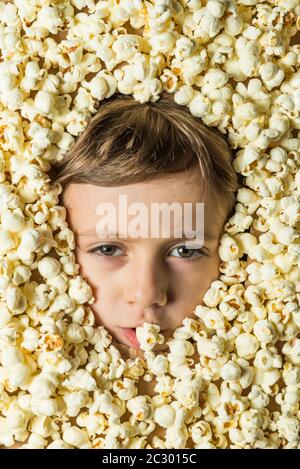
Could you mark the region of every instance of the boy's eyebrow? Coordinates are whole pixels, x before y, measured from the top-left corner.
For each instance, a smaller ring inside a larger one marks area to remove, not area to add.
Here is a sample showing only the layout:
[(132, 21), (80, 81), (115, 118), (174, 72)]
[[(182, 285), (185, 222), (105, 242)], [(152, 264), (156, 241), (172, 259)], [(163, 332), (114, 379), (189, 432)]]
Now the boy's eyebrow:
[[(95, 229), (95, 228), (80, 232), (75, 231), (74, 233), (81, 237), (87, 236), (93, 237), (97, 237), (101, 238), (102, 234), (104, 238), (113, 239), (117, 239), (117, 236), (121, 237), (119, 232), (114, 233), (102, 232), (104, 233), (99, 232), (97, 233)], [(212, 241), (217, 239), (219, 235), (208, 232), (207, 231), (204, 235), (205, 240), (208, 241)], [(124, 235), (121, 239), (129, 241), (134, 240), (136, 240), (136, 238), (127, 238), (127, 235), (124, 234)], [(183, 235), (180, 239), (194, 239)], [(110, 236), (113, 234), (115, 236)], [(175, 239), (177, 238), (172, 238)]]

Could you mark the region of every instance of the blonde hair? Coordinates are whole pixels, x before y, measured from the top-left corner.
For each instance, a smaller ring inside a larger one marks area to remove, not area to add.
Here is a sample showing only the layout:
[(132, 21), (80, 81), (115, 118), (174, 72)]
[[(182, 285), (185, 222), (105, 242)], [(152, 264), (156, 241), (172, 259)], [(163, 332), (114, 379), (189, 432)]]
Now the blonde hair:
[(208, 127), (190, 113), (188, 107), (177, 104), (168, 93), (163, 92), (159, 100), (155, 102), (140, 103), (131, 96), (118, 93), (100, 103), (99, 108), (88, 123), (86, 128), (74, 143), (61, 162), (55, 164), (49, 174), (52, 182), (61, 184), (64, 190), (69, 183), (85, 183), (108, 187), (119, 186), (149, 180), (164, 174), (174, 173), (199, 166), (203, 193), (209, 197), (218, 198), (232, 210), (235, 200), (235, 193), (238, 187), (237, 175), (232, 166), (232, 155), (231, 150), (224, 136), (215, 128)]

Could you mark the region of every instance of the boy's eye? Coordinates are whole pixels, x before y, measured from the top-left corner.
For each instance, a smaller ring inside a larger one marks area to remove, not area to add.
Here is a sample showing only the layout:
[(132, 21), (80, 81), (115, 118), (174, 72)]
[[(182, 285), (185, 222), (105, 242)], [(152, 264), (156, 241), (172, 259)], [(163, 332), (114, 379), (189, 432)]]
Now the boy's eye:
[(88, 252), (93, 253), (94, 253), (99, 256), (116, 257), (121, 254), (119, 254), (115, 255), (116, 251), (118, 251), (118, 249), (121, 253), (123, 252), (122, 250), (117, 248), (118, 247), (113, 245), (107, 244), (104, 245), (101, 245), (94, 248), (90, 251)]
[[(178, 253), (172, 256), (177, 257), (182, 259), (191, 260), (195, 259), (208, 254), (201, 248), (192, 248), (185, 245), (181, 245), (174, 248), (169, 252), (171, 253), (174, 251)], [(94, 248), (89, 251), (89, 253), (94, 253), (98, 256), (105, 257), (118, 257), (123, 254), (123, 250), (114, 245), (110, 244), (104, 244)]]
[(207, 255), (203, 249), (201, 248), (190, 248), (184, 245), (180, 246), (178, 246), (171, 251), (169, 252), (175, 251), (179, 252), (179, 255), (175, 255), (174, 257), (179, 257), (185, 259), (199, 258), (200, 257), (203, 255)]

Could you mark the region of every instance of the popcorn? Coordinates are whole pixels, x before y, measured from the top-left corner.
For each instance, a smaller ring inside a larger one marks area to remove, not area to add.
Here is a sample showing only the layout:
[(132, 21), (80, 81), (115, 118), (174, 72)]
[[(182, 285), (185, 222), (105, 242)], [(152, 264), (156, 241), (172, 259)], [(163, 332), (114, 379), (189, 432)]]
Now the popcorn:
[(174, 395), (179, 403), (185, 408), (190, 409), (194, 407), (199, 401), (199, 392), (201, 391), (202, 383), (201, 377), (198, 377), (192, 380), (190, 379), (185, 379), (184, 385), (181, 379), (176, 378), (174, 381)]
[(222, 338), (215, 335), (211, 339), (207, 339), (203, 337), (201, 337), (197, 338), (197, 344), (198, 354), (203, 355), (213, 359), (215, 359), (221, 356), (224, 351), (224, 341)]
[(113, 389), (120, 399), (129, 401), (128, 400), (132, 399), (136, 396), (137, 392), (137, 389), (134, 383), (134, 381), (128, 378), (124, 378), (124, 380), (119, 379), (119, 380), (114, 381), (113, 385)]
[(33, 104), (40, 114), (51, 117), (52, 111), (54, 104), (54, 99), (52, 94), (46, 91), (38, 91), (38, 92), (35, 97), (34, 100)]
[(166, 404), (159, 407), (155, 409), (154, 414), (154, 421), (159, 425), (164, 428), (168, 428), (174, 424), (175, 418), (175, 409), (170, 405)]
[(67, 276), (64, 272), (60, 272), (59, 274), (53, 277), (48, 278), (47, 280), (47, 284), (52, 286), (53, 287), (61, 294), (65, 293), (67, 289), (67, 284), (68, 280)]
[(38, 230), (34, 229), (23, 230), (21, 237), (21, 242), (20, 244), (24, 250), (31, 252), (35, 251), (40, 248), (41, 236), (40, 232)]
[(164, 70), (160, 77), (160, 81), (163, 83), (164, 89), (166, 89), (169, 93), (173, 93), (178, 87), (178, 79), (176, 75), (171, 71), (168, 69), (164, 69)]
[(151, 415), (153, 411), (149, 397), (150, 396), (136, 396), (136, 397), (129, 399), (126, 404), (128, 410), (131, 412), (135, 419), (139, 421), (148, 419)]
[(181, 355), (188, 356), (193, 355), (194, 351), (194, 349), (191, 343), (187, 341), (185, 341), (173, 339), (174, 340), (169, 341), (170, 352), (174, 355), (179, 356), (183, 356)]
[(188, 437), (188, 431), (186, 426), (183, 426), (178, 432), (178, 428), (174, 426), (172, 426), (166, 429), (166, 447), (169, 449), (173, 448), (177, 448), (180, 449), (185, 448)]
[(239, 255), (239, 249), (237, 244), (234, 239), (225, 233), (222, 237), (220, 243), (219, 252), (220, 258), (224, 261), (230, 261), (236, 259)]
[(202, 117), (209, 113), (211, 109), (211, 105), (209, 100), (205, 95), (200, 92), (195, 92), (193, 97), (191, 101), (189, 102), (188, 106), (190, 111), (193, 116), (198, 117)]
[(82, 304), (91, 300), (92, 296), (92, 292), (91, 287), (78, 276), (74, 279), (71, 279), (69, 283), (70, 285), (68, 292), (69, 296), (73, 299), (77, 301), (77, 303)]
[[(112, 50), (116, 55), (116, 59), (118, 62), (125, 61), (129, 61), (135, 54), (139, 49), (140, 36), (135, 35), (131, 35), (122, 35), (117, 38), (112, 45)], [(152, 37), (156, 47), (159, 47), (156, 41), (155, 36)]]
[(104, 432), (107, 425), (107, 422), (105, 418), (102, 414), (98, 413), (95, 415), (90, 415), (86, 412), (84, 412), (79, 415), (76, 420), (76, 423), (82, 427), (86, 426), (88, 433), (93, 435), (96, 434), (100, 434)]
[(33, 378), (30, 384), (29, 389), (30, 392), (32, 396), (36, 396), (42, 398), (48, 398), (52, 395), (53, 395), (55, 390), (55, 386), (51, 380), (47, 379), (46, 375), (45, 377), (38, 375)]
[(300, 428), (298, 419), (294, 417), (284, 416), (286, 415), (281, 415), (277, 421), (277, 423), (276, 421), (278, 431), (280, 436), (284, 438), (289, 442), (298, 441), (299, 437), (299, 430)]
[(300, 235), (298, 234), (294, 228), (290, 227), (286, 227), (284, 228), (283, 228), (278, 232), (276, 236), (278, 241), (282, 244), (287, 246), (295, 241), (299, 240)]
[(49, 416), (49, 417), (53, 416), (57, 413), (58, 409), (58, 403), (56, 399), (52, 398), (46, 398), (32, 397), (31, 402), (31, 410), (35, 415)]
[(235, 319), (240, 313), (244, 312), (245, 308), (239, 296), (237, 295), (231, 294), (233, 295), (225, 295), (222, 301), (220, 302), (219, 307), (220, 310), (226, 319), (231, 320)]
[(169, 364), (168, 363), (167, 357), (159, 355), (155, 357), (150, 365), (150, 369), (152, 373), (158, 376), (159, 375), (163, 375), (167, 373)]
[(39, 272), (44, 278), (49, 279), (58, 275), (60, 271), (60, 265), (59, 261), (55, 259), (48, 256), (46, 256), (36, 264)]
[(64, 395), (63, 398), (67, 408), (66, 411), (67, 415), (73, 417), (77, 416), (81, 409), (82, 408), (88, 405), (89, 401), (88, 395), (88, 391), (82, 389), (80, 390), (71, 392)]
[(27, 300), (20, 287), (12, 287), (7, 289), (6, 294), (6, 303), (8, 308), (11, 312), (13, 315), (17, 315), (22, 314), (26, 310), (27, 304)]
[(12, 234), (11, 235), (9, 231), (2, 230), (0, 233), (0, 254), (3, 255), (7, 254), (7, 253), (15, 248), (17, 243)]
[(254, 376), (254, 383), (260, 385), (265, 393), (271, 395), (271, 396), (275, 395), (278, 391), (278, 385), (274, 384), (280, 379), (280, 374), (279, 370), (273, 368), (262, 372), (259, 370), (257, 370)]
[[(186, 448), (187, 444), (195, 448), (293, 448), (299, 447), (299, 330), (300, 322), (299, 295), (299, 131), (299, 49), (290, 43), (297, 29), (298, 0), (257, 3), (253, 0), (225, 1), (221, 0), (169, 2), (100, 2), (72, 0), (71, 4), (51, 5), (15, 0), (1, 5), (0, 44), (3, 60), (0, 64), (1, 147), (0, 154), (0, 358), (1, 445), (11, 446), (17, 441), (23, 442), (23, 448), (163, 448)], [(73, 233), (67, 227), (64, 210), (58, 204), (59, 187), (52, 190), (45, 177), (51, 163), (61, 160), (97, 110), (98, 103), (117, 92), (131, 94), (138, 102), (157, 101), (162, 90), (172, 93), (177, 104), (187, 106), (192, 114), (227, 134), (231, 147), (236, 150), (233, 161), (234, 170), (244, 178), (238, 192), (235, 210), (225, 225), (219, 248), (220, 275), (204, 294), (203, 304), (195, 307), (195, 318), (186, 318), (167, 343), (169, 353), (155, 352), (155, 345), (165, 342), (158, 325), (146, 323), (136, 331), (145, 358), (123, 360), (104, 327), (96, 327), (93, 312), (89, 306), (94, 301), (91, 288), (80, 276), (73, 251), (75, 245)], [(155, 378), (153, 397), (140, 394), (137, 383)], [(151, 436), (156, 424), (166, 430), (163, 437)], [(270, 413), (271, 396), (280, 409)], [(67, 34), (62, 40), (53, 36), (63, 31)], [(31, 274), (39, 274), (43, 279), (31, 279)], [(52, 247), (60, 259), (51, 256)]]
[(24, 445), (23, 446), (24, 449), (43, 449), (45, 448), (47, 444), (47, 440), (42, 438), (40, 435), (35, 435), (33, 432), (29, 437), (26, 444)]
[(269, 369), (273, 367), (274, 360), (274, 356), (273, 355), (269, 350), (265, 349), (263, 350), (258, 350), (255, 356), (254, 363), (254, 364), (256, 368), (265, 370)]
[(268, 321), (265, 319), (261, 319), (255, 323), (253, 329), (254, 334), (258, 339), (258, 340), (264, 344), (267, 344), (276, 340), (277, 336), (276, 331), (273, 325), (270, 321)]
[(176, 40), (175, 49), (175, 56), (179, 59), (184, 59), (188, 57), (193, 53), (195, 46), (195, 44), (191, 39), (184, 36), (182, 36)]
[(228, 361), (222, 368), (221, 372), (221, 376), (224, 381), (229, 381), (229, 382), (238, 380), (241, 376), (241, 370), (240, 366), (236, 363), (232, 361)]
[(88, 443), (89, 443), (88, 433), (84, 430), (74, 426), (70, 426), (70, 427), (65, 430), (64, 429), (63, 435), (62, 437), (65, 442), (71, 446), (78, 448), (89, 447)]
[[(193, 15), (193, 19), (197, 25), (195, 29), (195, 37), (201, 37), (203, 34), (206, 40), (217, 35), (221, 28), (221, 24), (218, 18), (211, 13), (208, 8), (203, 7), (197, 11)], [(218, 9), (216, 8), (213, 10), (218, 11)]]
[(23, 357), (21, 351), (15, 346), (9, 346), (2, 350), (1, 356), (1, 360), (2, 366), (8, 368), (23, 362)]
[[(199, 316), (205, 325), (207, 329), (217, 329), (215, 330), (222, 329), (224, 326), (224, 321), (222, 317), (222, 314), (216, 309), (211, 309), (203, 307), (202, 310), (202, 314), (200, 315)], [(198, 316), (200, 309), (196, 307)]]
[(3, 229), (8, 231), (9, 232), (17, 233), (22, 231), (25, 227), (25, 221), (24, 216), (17, 208), (14, 212), (6, 211), (2, 213), (1, 220), (1, 224)]
[(161, 375), (163, 376), (157, 378), (157, 383), (155, 386), (155, 391), (159, 393), (164, 397), (170, 396), (172, 392), (173, 382), (173, 381), (170, 375)]
[(260, 76), (261, 74), (262, 79), (269, 90), (280, 85), (283, 80), (285, 76), (284, 71), (280, 69), (277, 65), (272, 62), (266, 62), (260, 66), (259, 70)]
[(95, 390), (97, 386), (96, 387), (96, 382), (94, 378), (87, 371), (83, 369), (79, 369), (69, 378), (64, 380), (62, 384), (68, 389), (72, 391), (77, 389), (81, 389), (89, 391)]
[(0, 302), (0, 326), (3, 327), (10, 323), (12, 318), (12, 314), (3, 302)]
[(267, 394), (262, 391), (261, 387), (257, 385), (253, 385), (251, 388), (251, 392), (248, 394), (248, 398), (251, 404), (251, 407), (257, 409), (262, 409), (266, 407), (269, 403), (270, 400)]
[(253, 358), (259, 347), (259, 343), (257, 339), (253, 334), (247, 333), (240, 333), (242, 334), (238, 335), (235, 341), (235, 344), (238, 355), (243, 358), (248, 359)]
[(156, 344), (161, 344), (164, 342), (164, 338), (162, 334), (159, 334), (160, 329), (159, 326), (145, 322), (142, 327), (137, 327), (136, 330), (136, 335), (138, 340), (140, 344), (141, 349), (146, 351), (151, 350), (155, 347)]
[(155, 78), (146, 80), (142, 83), (137, 83), (137, 84), (133, 86), (133, 92), (134, 99), (135, 99), (141, 102), (141, 103), (149, 101), (151, 99), (155, 101), (156, 100), (157, 100), (162, 89), (162, 86), (161, 81)]
[(108, 92), (108, 88), (105, 80), (102, 76), (98, 75), (100, 76), (95, 76), (87, 85), (92, 97), (99, 100), (103, 100)]

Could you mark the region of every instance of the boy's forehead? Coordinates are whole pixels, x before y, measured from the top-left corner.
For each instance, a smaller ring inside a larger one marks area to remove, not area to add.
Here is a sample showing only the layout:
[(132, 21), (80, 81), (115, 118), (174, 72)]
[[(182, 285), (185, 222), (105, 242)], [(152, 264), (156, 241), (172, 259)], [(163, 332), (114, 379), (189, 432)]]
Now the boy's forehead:
[(95, 208), (99, 202), (117, 202), (121, 194), (125, 194), (129, 203), (138, 202), (148, 204), (155, 202), (166, 202), (170, 203), (177, 202), (181, 203), (190, 202), (199, 202), (208, 203), (207, 199), (203, 193), (199, 170), (191, 171), (181, 171), (177, 173), (165, 175), (148, 180), (119, 186), (106, 187), (83, 183), (72, 183), (67, 187), (63, 196), (64, 204), (70, 210), (76, 210), (81, 211)]
[[(224, 221), (215, 210), (215, 205), (201, 196), (201, 188), (199, 188), (199, 179), (194, 175), (185, 178), (181, 176), (176, 182), (176, 174), (173, 177), (138, 183), (115, 187), (102, 187), (91, 184), (73, 184), (67, 187), (64, 201), (67, 209), (69, 224), (74, 233), (83, 239), (94, 238), (98, 234), (97, 228), (101, 215), (103, 216), (108, 204), (114, 207), (116, 222), (117, 233), (124, 233), (119, 228), (119, 217), (121, 212), (125, 214), (128, 224), (135, 215), (144, 213), (140, 208), (142, 204), (145, 208), (147, 223), (151, 223), (154, 219), (153, 212), (159, 213), (153, 207), (162, 206), (162, 211), (168, 220), (171, 232), (176, 233), (176, 227), (183, 226), (182, 231), (189, 232), (195, 230), (195, 216), (196, 210), (202, 210), (204, 214), (199, 216), (200, 221), (197, 226), (201, 223), (201, 230), (204, 237), (207, 241), (216, 239)], [(192, 221), (186, 221), (186, 208), (188, 204), (192, 212)], [(160, 213), (155, 224), (161, 228), (164, 224), (162, 220), (163, 215)], [(180, 207), (178, 216), (177, 206)], [(102, 239), (107, 238), (103, 234)]]

